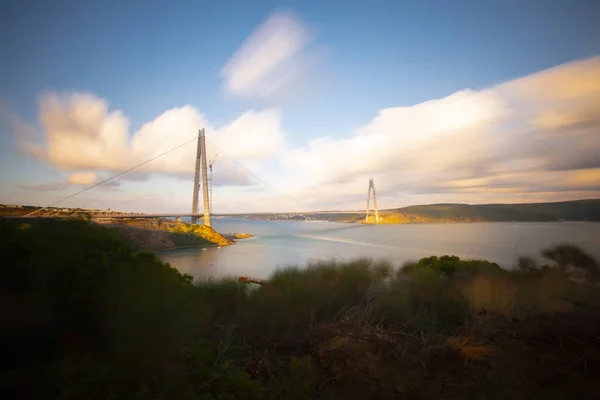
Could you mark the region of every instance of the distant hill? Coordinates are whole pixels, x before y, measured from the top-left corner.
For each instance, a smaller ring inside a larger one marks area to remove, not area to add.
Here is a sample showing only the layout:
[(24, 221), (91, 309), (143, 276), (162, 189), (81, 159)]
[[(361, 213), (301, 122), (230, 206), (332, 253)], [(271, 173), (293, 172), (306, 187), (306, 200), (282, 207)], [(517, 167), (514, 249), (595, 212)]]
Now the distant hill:
[[(394, 209), (380, 210), (379, 215), (379, 224), (386, 224), (457, 222), (539, 222), (564, 221), (600, 221), (600, 199), (545, 203), (499, 204), (472, 205), (466, 204), (436, 204), (412, 206)], [(245, 215), (246, 219), (261, 220), (294, 220), (298, 221), (313, 220), (324, 220), (334, 222), (363, 223), (365, 218), (365, 213), (344, 213), (339, 211), (331, 212), (322, 211), (313, 213), (273, 213), (251, 214)], [(374, 223), (374, 216), (370, 215), (368, 223)]]
[(382, 214), (398, 214), (405, 216), (407, 220), (416, 220), (448, 222), (455, 221), (492, 221), (496, 222), (523, 221), (558, 221), (562, 220), (575, 221), (600, 221), (600, 199), (590, 199), (573, 201), (545, 203), (499, 204), (472, 205), (466, 204), (437, 204), (412, 206), (382, 211)]

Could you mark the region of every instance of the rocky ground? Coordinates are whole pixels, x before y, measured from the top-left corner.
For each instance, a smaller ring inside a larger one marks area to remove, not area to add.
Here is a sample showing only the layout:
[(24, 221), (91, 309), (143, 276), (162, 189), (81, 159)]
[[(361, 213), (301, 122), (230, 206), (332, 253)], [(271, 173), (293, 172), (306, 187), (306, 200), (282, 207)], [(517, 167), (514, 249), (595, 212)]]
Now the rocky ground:
[(117, 230), (125, 243), (132, 247), (136, 251), (153, 251), (158, 252), (172, 250), (185, 247), (200, 247), (223, 246), (230, 245), (241, 239), (246, 239), (254, 236), (246, 233), (238, 233), (220, 234), (212, 229), (201, 225), (192, 225), (180, 223), (172, 221), (142, 220), (138, 221), (134, 220), (106, 226)]

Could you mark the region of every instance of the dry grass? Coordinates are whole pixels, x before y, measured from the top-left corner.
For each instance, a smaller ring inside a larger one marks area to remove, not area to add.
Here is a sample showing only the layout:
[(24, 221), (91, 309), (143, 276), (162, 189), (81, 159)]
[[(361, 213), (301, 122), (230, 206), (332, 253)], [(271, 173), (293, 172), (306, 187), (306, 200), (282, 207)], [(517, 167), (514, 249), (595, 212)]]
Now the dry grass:
[(478, 313), (482, 310), (486, 310), (489, 312), (512, 316), (517, 314), (517, 304), (519, 289), (518, 283), (505, 276), (497, 274), (493, 275), (478, 275), (466, 282), (462, 282), (458, 284), (460, 292), (467, 300), (473, 313)]
[(484, 343), (482, 340), (476, 338), (475, 334), (471, 333), (465, 333), (467, 334), (462, 334), (456, 337), (451, 337), (446, 340), (446, 344), (456, 351), (467, 361), (471, 360), (480, 361), (486, 361), (490, 359), (494, 353), (494, 348), (489, 344)]
[(457, 288), (467, 301), (473, 315), (484, 313), (498, 314), (509, 317), (521, 318), (533, 315), (546, 314), (550, 315), (568, 312), (573, 309), (573, 304), (560, 299), (564, 298), (589, 304), (596, 306), (600, 305), (600, 293), (593, 283), (582, 282), (575, 282), (554, 269), (543, 272), (528, 274), (507, 273), (479, 274), (466, 281), (457, 282)]

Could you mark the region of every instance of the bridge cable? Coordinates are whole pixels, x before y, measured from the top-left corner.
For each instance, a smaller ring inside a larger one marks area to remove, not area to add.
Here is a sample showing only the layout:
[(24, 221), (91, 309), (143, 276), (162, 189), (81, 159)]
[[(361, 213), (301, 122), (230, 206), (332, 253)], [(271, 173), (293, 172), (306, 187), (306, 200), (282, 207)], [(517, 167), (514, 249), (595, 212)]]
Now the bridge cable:
[(81, 190), (44, 207), (36, 210), (24, 216), (27, 217), (49, 208), (54, 206), (78, 195), (94, 188), (114, 179), (132, 171), (157, 159), (182, 147), (198, 139), (198, 137), (196, 136), (191, 139), (158, 155), (151, 158), (145, 161), (126, 170), (109, 177), (99, 182)]
[(295, 199), (289, 196), (282, 192), (263, 180), (250, 170), (221, 148), (205, 137), (206, 142), (207, 142), (231, 161), (237, 166), (248, 174), (255, 178), (259, 182), (273, 191), (293, 202), (302, 207), (300, 208), (306, 209), (307, 207), (300, 203)]

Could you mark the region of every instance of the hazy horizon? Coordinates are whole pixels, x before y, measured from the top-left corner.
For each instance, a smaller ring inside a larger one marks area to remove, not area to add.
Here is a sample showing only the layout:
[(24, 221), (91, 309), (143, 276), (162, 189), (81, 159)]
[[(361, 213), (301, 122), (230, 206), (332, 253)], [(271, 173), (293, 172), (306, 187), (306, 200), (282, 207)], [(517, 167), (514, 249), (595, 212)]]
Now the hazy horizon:
[[(404, 206), (379, 209), (379, 212), (392, 211), (398, 210), (411, 207), (428, 206), (451, 205), (483, 206), (486, 205), (518, 205), (541, 204), (567, 203), (572, 202), (578, 202), (600, 200), (600, 198), (590, 198), (588, 199), (579, 199), (554, 202), (522, 203), (478, 203), (474, 204), (464, 203), (439, 203), (417, 204), (411, 204)], [(319, 209), (304, 211), (270, 211), (266, 210), (250, 211), (248, 212), (243, 210), (239, 211), (223, 212), (218, 212), (213, 215), (219, 216), (222, 215), (261, 214), (292, 214), (296, 213), (300, 214), (305, 213), (329, 213), (327, 212), (342, 213), (347, 212), (356, 213), (365, 212), (365, 208), (361, 209)], [(30, 204), (8, 204), (0, 203), (1, 204), (7, 206), (12, 206), (14, 205), (26, 207), (43, 207), (45, 206)], [(179, 210), (165, 213), (180, 214), (187, 214), (191, 212), (188, 210)], [(76, 208), (87, 209), (84, 207), (66, 207), (58, 205), (47, 208), (67, 208), (78, 209)], [(112, 211), (121, 212), (133, 212), (130, 211), (111, 209)], [(371, 212), (373, 212), (373, 208), (371, 208)], [(200, 210), (200, 214), (202, 214), (202, 210)], [(100, 210), (107, 210), (105, 209), (97, 209)], [(149, 214), (153, 213), (145, 213)]]

